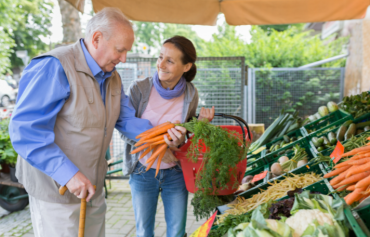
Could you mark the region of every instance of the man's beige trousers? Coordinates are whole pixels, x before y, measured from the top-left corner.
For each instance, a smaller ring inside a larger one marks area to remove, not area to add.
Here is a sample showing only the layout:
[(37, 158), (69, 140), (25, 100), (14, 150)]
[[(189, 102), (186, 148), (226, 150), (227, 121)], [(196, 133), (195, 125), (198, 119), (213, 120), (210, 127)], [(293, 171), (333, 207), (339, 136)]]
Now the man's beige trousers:
[[(29, 196), (31, 216), (34, 233), (35, 237), (77, 237), (78, 235), (80, 209), (80, 204), (69, 204), (51, 203), (40, 200), (33, 197)], [(86, 210), (85, 235), (87, 237), (105, 237), (105, 224), (106, 204), (104, 195), (104, 191), (101, 196), (86, 204)]]

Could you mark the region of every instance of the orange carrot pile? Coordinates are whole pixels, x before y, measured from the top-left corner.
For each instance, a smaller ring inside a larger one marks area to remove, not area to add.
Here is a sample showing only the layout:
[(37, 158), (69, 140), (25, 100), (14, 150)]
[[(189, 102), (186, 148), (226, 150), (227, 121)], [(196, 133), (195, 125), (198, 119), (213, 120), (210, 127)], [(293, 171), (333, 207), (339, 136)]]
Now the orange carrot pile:
[[(350, 205), (357, 201), (362, 202), (366, 197), (370, 196), (370, 142), (366, 145), (352, 150), (342, 155), (342, 158), (352, 156), (352, 157), (345, 161), (341, 163), (334, 166), (334, 170), (324, 175), (324, 178), (336, 177), (331, 180), (330, 183), (337, 191), (342, 191), (346, 190), (351, 192), (344, 198), (347, 204)], [(366, 139), (370, 141), (370, 137)]]
[(158, 174), (161, 161), (166, 152), (168, 146), (167, 145), (164, 139), (165, 134), (169, 140), (173, 140), (172, 139), (167, 132), (167, 130), (175, 127), (175, 124), (169, 123), (171, 122), (166, 122), (144, 132), (138, 135), (135, 139), (140, 139), (135, 145), (137, 148), (130, 152), (132, 155), (141, 151), (145, 151), (141, 155), (139, 159), (141, 159), (152, 151), (151, 157), (146, 161), (148, 165), (146, 169), (148, 171), (152, 166), (157, 159), (157, 164), (155, 177)]

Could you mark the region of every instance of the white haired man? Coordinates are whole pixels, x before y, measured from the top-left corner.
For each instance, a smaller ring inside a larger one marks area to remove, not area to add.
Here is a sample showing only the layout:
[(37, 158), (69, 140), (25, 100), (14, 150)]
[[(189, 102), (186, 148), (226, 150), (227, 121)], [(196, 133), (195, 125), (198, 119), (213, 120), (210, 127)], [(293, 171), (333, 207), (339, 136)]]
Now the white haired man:
[[(135, 139), (134, 135), (142, 132), (152, 127), (149, 121), (135, 117), (135, 110), (124, 92), (119, 74), (114, 69), (119, 62), (125, 62), (127, 51), (131, 50), (134, 39), (134, 34), (131, 24), (119, 10), (112, 8), (105, 8), (90, 20), (86, 29), (86, 38), (68, 46), (60, 47), (33, 59), (24, 71), (20, 82), (17, 104), (11, 119), (9, 130), (13, 146), (19, 154), (16, 170), (16, 175), (29, 194), (31, 215), (35, 236), (42, 237), (77, 236), (78, 230), (80, 199), (86, 197), (87, 202), (85, 236), (105, 236), (105, 218), (106, 206), (103, 189), (104, 180), (107, 169), (107, 164), (104, 157), (115, 128), (128, 137)], [(168, 145), (177, 146), (184, 141), (184, 134), (171, 136), (174, 142)], [(66, 185), (69, 191), (62, 197), (58, 192), (59, 187)], [(95, 192), (93, 185), (97, 187)]]

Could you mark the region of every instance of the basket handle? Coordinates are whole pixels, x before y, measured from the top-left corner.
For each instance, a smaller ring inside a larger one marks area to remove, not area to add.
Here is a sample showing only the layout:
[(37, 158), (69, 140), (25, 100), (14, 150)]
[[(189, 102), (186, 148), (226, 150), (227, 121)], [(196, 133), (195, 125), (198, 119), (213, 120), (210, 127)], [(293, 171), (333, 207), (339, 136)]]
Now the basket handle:
[[(251, 139), (249, 126), (248, 125), (246, 121), (241, 118), (237, 116), (229, 115), (221, 113), (215, 113), (214, 116), (226, 118), (232, 119), (234, 120), (238, 123), (242, 130), (243, 135), (243, 139), (244, 143), (246, 142), (245, 139), (245, 132), (242, 123), (246, 126), (248, 134), (248, 138)], [(200, 116), (198, 115), (195, 117), (197, 118)]]

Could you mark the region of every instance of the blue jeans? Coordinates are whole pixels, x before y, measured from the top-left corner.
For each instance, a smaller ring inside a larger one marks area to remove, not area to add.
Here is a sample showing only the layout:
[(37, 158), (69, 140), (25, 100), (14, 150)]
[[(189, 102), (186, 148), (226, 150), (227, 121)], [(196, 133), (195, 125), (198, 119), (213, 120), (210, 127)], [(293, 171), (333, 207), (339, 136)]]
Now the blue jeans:
[(135, 217), (136, 225), (136, 237), (154, 237), (155, 217), (158, 199), (160, 191), (164, 206), (166, 225), (167, 223), (167, 237), (183, 237), (185, 233), (187, 210), (188, 191), (187, 191), (182, 171), (178, 166), (168, 169), (160, 170), (156, 178), (155, 176), (156, 169), (149, 169), (146, 173), (146, 167), (139, 162), (130, 176), (129, 184), (130, 184)]

